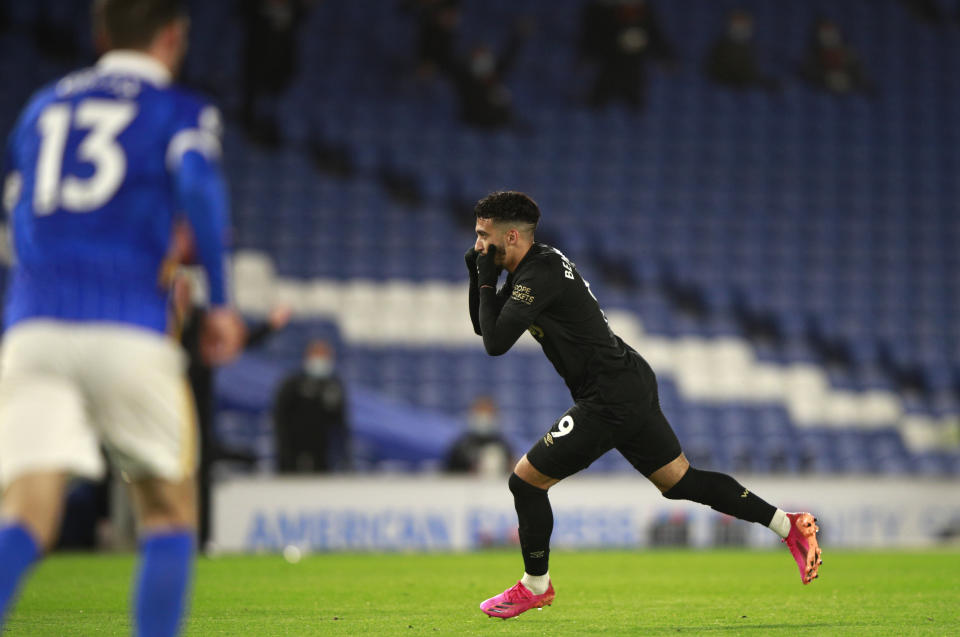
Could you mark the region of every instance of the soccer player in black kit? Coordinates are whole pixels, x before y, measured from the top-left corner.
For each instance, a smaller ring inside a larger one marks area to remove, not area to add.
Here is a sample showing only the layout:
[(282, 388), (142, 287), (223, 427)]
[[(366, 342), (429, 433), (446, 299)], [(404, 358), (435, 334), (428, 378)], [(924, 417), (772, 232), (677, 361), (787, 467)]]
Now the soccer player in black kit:
[[(508, 351), (525, 330), (532, 334), (566, 383), (575, 403), (519, 461), (508, 483), (515, 500), (525, 572), (518, 584), (483, 602), (480, 609), (489, 616), (506, 618), (553, 603), (555, 593), (548, 573), (549, 541), (554, 522), (547, 490), (557, 482), (583, 469), (614, 447), (668, 499), (694, 501), (740, 519), (766, 525), (783, 538), (797, 562), (804, 585), (816, 578), (821, 562), (814, 517), (808, 513), (787, 513), (765, 502), (728, 475), (696, 469), (689, 464), (674, 433), (660, 408), (655, 374), (644, 359), (612, 332), (596, 299), (573, 263), (557, 249), (534, 241), (534, 231), (541, 217), (537, 204), (523, 192), (493, 192), (475, 205), (477, 243), (465, 255), (470, 278), (469, 303), (471, 320), (489, 355), (498, 356)], [(497, 291), (500, 272), (508, 271), (505, 284)]]

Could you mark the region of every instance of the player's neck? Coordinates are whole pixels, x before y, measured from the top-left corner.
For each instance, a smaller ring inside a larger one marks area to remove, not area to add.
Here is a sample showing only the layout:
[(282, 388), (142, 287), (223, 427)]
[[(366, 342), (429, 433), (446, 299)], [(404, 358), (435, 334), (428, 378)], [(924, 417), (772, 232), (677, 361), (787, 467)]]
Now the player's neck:
[(176, 71), (179, 65), (180, 56), (179, 52), (168, 47), (156, 43), (142, 52), (160, 63), (170, 74), (171, 78), (176, 77)]
[(504, 264), (505, 269), (512, 273), (513, 273), (529, 251), (532, 246), (532, 242), (528, 242), (524, 245), (518, 245), (514, 257)]

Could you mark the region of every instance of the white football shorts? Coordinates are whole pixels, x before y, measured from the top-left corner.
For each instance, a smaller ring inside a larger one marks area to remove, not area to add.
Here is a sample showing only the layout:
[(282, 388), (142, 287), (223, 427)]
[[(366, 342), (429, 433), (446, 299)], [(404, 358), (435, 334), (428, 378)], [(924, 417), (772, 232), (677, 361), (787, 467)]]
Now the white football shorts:
[(37, 471), (60, 471), (96, 479), (104, 474), (101, 443), (118, 471), (131, 481), (151, 477), (177, 482), (193, 475), (196, 463), (196, 419), (192, 395), (186, 380), (186, 356), (181, 347), (168, 336), (124, 324), (31, 320), (19, 323), (4, 334), (0, 356), (0, 488), (7, 485), (18, 476)]

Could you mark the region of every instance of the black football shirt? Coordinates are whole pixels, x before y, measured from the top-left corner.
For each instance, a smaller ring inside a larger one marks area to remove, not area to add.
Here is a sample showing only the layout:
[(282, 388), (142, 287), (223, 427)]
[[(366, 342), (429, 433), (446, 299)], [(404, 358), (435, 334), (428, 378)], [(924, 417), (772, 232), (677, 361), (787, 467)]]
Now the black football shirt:
[(597, 300), (573, 263), (556, 248), (535, 242), (496, 296), (502, 304), (501, 315), (512, 323), (522, 322), (542, 347), (545, 354), (562, 377), (576, 401), (585, 400), (604, 402), (632, 402), (641, 399), (648, 389), (643, 380), (643, 370), (650, 368), (638, 354), (613, 333)]

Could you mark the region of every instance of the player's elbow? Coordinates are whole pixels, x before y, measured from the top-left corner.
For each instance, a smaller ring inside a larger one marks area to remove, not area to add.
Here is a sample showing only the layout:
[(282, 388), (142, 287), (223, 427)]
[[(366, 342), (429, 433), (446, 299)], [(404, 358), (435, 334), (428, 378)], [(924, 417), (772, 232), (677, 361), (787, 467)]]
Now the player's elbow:
[(504, 345), (496, 342), (491, 339), (484, 338), (484, 346), (488, 355), (493, 356), (500, 356), (506, 353), (509, 349), (511, 345)]

